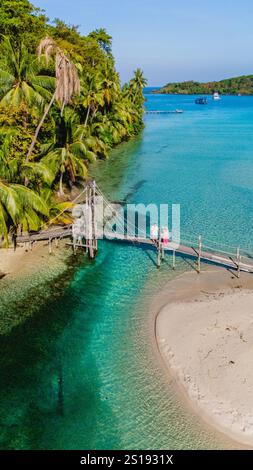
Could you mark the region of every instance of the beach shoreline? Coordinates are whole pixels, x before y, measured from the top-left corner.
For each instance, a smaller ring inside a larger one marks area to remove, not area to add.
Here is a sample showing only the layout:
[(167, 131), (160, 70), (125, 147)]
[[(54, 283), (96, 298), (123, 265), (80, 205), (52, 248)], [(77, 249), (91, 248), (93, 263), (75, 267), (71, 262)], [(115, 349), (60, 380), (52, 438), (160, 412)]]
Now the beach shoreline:
[(47, 251), (45, 243), (41, 242), (37, 242), (33, 247), (32, 250), (28, 249), (24, 244), (19, 244), (15, 251), (14, 251), (13, 247), (5, 248), (0, 248), (0, 274), (2, 278), (9, 276), (16, 276), (20, 274), (25, 271), (30, 271), (36, 268), (35, 263), (38, 262), (46, 255)]
[[(253, 303), (253, 279), (251, 275), (242, 274), (239, 280), (231, 272), (221, 269), (208, 268), (199, 275), (192, 272), (185, 273), (170, 281), (166, 286), (153, 300), (150, 307), (152, 316), (154, 340), (154, 351), (166, 376), (175, 383), (175, 392), (186, 407), (208, 428), (218, 434), (221, 444), (221, 448), (242, 449), (253, 449), (253, 439), (250, 434), (250, 400), (247, 401), (248, 408), (244, 410), (243, 397), (248, 396), (238, 389), (238, 383), (229, 385), (226, 396), (221, 398), (224, 403), (219, 405), (218, 409), (214, 410), (213, 403), (210, 399), (214, 393), (224, 393), (224, 389), (227, 385), (226, 380), (215, 380), (206, 376), (205, 369), (198, 372), (201, 365), (201, 358), (198, 354), (199, 344), (199, 335), (203, 334), (203, 328), (210, 326), (203, 317), (202, 330), (198, 331), (199, 316), (202, 308), (208, 307), (209, 322), (213, 320), (210, 313), (214, 304), (216, 308), (221, 300), (227, 305), (228, 300), (233, 303), (237, 301), (241, 302), (241, 296), (247, 307), (249, 301)], [(248, 346), (239, 338), (239, 347), (236, 330), (233, 330), (233, 318), (231, 318), (229, 330), (225, 332), (231, 335), (229, 345), (223, 344), (219, 333), (214, 336), (215, 340), (212, 346), (216, 345), (215, 341), (219, 340), (221, 344), (217, 356), (211, 357), (210, 337), (205, 338), (206, 344), (202, 345), (203, 355), (208, 355), (211, 362), (208, 366), (220, 370), (219, 355), (224, 347), (232, 348), (236, 342), (238, 348)], [(237, 410), (234, 409), (234, 415), (231, 423), (229, 399), (237, 397), (237, 393), (241, 401)], [(240, 364), (234, 364), (235, 360), (229, 359), (228, 363), (230, 368), (237, 372), (237, 382), (241, 380), (240, 371)], [(186, 335), (192, 331), (194, 342), (192, 346), (192, 338), (187, 342)], [(244, 432), (237, 428), (246, 423), (249, 427)], [(191, 321), (184, 324), (190, 307)], [(197, 305), (199, 309), (198, 316), (194, 324), (194, 314)], [(253, 381), (248, 385), (247, 394), (252, 390)], [(250, 353), (246, 348), (245, 357), (250, 359)], [(245, 368), (241, 370), (242, 374), (247, 372), (247, 360)], [(248, 412), (248, 421), (246, 414), (241, 416), (240, 411)], [(192, 349), (195, 354), (195, 358), (191, 358)], [(223, 420), (226, 413), (229, 419)], [(171, 313), (173, 308), (173, 326)], [(220, 323), (223, 314), (219, 316)], [(247, 333), (241, 331), (242, 335)], [(188, 350), (187, 344), (191, 346)]]

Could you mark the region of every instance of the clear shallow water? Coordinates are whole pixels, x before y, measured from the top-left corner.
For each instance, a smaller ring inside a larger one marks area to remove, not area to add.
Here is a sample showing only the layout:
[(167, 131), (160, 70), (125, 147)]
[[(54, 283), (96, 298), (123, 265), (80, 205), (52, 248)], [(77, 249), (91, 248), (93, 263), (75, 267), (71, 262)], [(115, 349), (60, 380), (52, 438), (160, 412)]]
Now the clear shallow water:
[[(152, 296), (172, 275), (169, 257), (159, 273), (154, 266), (154, 252), (102, 242), (97, 260), (93, 263), (83, 262), (63, 296), (46, 299), (38, 314), (0, 341), (2, 355), (0, 362), (0, 448), (104, 449), (109, 448), (213, 448), (220, 445), (220, 441), (181, 405), (151, 351), (151, 336), (147, 314), (147, 305)], [(142, 136), (131, 142), (124, 144), (114, 151), (110, 161), (98, 164), (94, 171), (96, 178), (113, 200), (127, 196), (130, 202), (157, 203), (172, 202), (181, 204), (182, 229), (185, 237), (201, 235), (212, 240), (252, 248), (253, 150), (253, 97), (225, 97), (218, 103), (209, 102), (208, 106), (195, 106), (193, 97), (147, 95), (149, 109), (169, 109), (182, 108), (186, 112), (181, 115), (146, 115), (146, 127)], [(189, 268), (187, 263), (177, 261), (178, 272)]]

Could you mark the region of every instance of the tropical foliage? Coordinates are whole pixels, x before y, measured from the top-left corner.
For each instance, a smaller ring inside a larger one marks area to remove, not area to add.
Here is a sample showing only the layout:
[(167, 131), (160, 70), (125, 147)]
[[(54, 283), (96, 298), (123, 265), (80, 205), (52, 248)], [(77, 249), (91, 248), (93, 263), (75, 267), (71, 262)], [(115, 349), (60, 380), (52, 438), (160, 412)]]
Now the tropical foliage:
[(158, 91), (153, 92), (155, 93), (170, 94), (211, 94), (215, 92), (219, 92), (220, 94), (235, 95), (239, 94), (244, 95), (253, 95), (253, 75), (248, 76), (243, 76), (227, 79), (221, 81), (215, 82), (201, 83), (193, 81), (187, 81), (179, 83), (170, 83), (166, 85)]
[(77, 27), (67, 25), (59, 19), (50, 24), (42, 11), (35, 7), (27, 0), (1, 0), (0, 9), (0, 236), (7, 241), (10, 233), (16, 233), (19, 229), (31, 231), (51, 223), (67, 223), (71, 218), (63, 211), (71, 207), (72, 190), (75, 194), (89, 175), (89, 164), (97, 159), (108, 158), (110, 149), (121, 142), (140, 132), (143, 126), (143, 88), (147, 84), (142, 72), (138, 68), (130, 82), (121, 87), (119, 75), (116, 71), (112, 51), (112, 37), (103, 29), (97, 29), (85, 37), (80, 34)]

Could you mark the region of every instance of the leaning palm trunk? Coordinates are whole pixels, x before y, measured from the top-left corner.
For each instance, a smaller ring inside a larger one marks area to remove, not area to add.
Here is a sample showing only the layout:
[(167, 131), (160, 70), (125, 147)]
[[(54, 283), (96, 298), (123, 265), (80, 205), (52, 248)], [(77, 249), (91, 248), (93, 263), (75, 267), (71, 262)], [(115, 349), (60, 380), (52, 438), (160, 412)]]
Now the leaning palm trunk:
[(38, 138), (39, 133), (43, 124), (56, 98), (56, 89), (55, 91), (50, 102), (46, 108), (42, 118), (41, 119), (37, 127), (36, 131), (29, 149), (28, 154), (27, 152), (26, 162), (28, 162), (32, 153)]
[(91, 109), (91, 105), (89, 105), (88, 108), (85, 121), (85, 125), (84, 123), (85, 127), (86, 127), (88, 123), (88, 121), (90, 114)]
[(59, 185), (59, 196), (64, 196), (63, 183), (63, 177), (64, 173), (62, 171), (61, 173)]
[(75, 65), (69, 60), (52, 39), (46, 37), (41, 42), (38, 49), (38, 53), (39, 59), (44, 53), (47, 63), (50, 56), (55, 55), (55, 68), (56, 84), (55, 91), (49, 104), (46, 109), (42, 118), (37, 128), (26, 158), (26, 161), (28, 161), (33, 151), (41, 128), (55, 100), (61, 104), (61, 114), (63, 114), (64, 107), (72, 101), (73, 96), (80, 94), (80, 82)]
[(95, 119), (98, 109), (98, 107), (97, 107), (95, 108), (94, 109), (92, 115), (91, 121), (93, 122), (94, 118)]

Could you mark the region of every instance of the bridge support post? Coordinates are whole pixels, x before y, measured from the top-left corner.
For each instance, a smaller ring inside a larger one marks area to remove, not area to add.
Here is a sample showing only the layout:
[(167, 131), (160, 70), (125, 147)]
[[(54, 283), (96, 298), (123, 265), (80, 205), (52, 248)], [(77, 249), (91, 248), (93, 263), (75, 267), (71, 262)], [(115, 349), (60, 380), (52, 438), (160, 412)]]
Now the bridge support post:
[(161, 253), (160, 244), (158, 243), (157, 258), (157, 268), (160, 268), (161, 264)]
[[(93, 217), (92, 206), (91, 195), (92, 197), (90, 186), (88, 189), (88, 246), (89, 258), (92, 259), (94, 258), (94, 254), (93, 247), (92, 242), (93, 244)], [(91, 212), (90, 210), (91, 208)]]
[(201, 269), (201, 262), (202, 246), (202, 238), (203, 237), (199, 236), (198, 245), (198, 256), (197, 267), (197, 271), (200, 275)]
[(161, 243), (161, 258), (163, 262), (165, 258), (165, 256), (164, 245), (165, 244)]
[(176, 266), (176, 255), (175, 250), (173, 250), (172, 261), (173, 270), (175, 270)]
[(97, 248), (96, 227), (95, 209), (96, 193), (96, 185), (95, 180), (92, 185), (88, 188), (87, 192), (88, 196), (88, 237), (87, 242), (89, 255), (90, 259), (94, 259), (97, 253)]
[(92, 227), (92, 231), (94, 246), (94, 250), (95, 256), (96, 256), (98, 248), (98, 245), (96, 233), (96, 183), (94, 179), (92, 187)]
[(160, 268), (161, 264), (161, 232), (159, 228), (159, 237), (157, 245), (157, 268)]
[(239, 280), (240, 276), (240, 264), (241, 260), (240, 249), (238, 246), (237, 251), (237, 277)]

